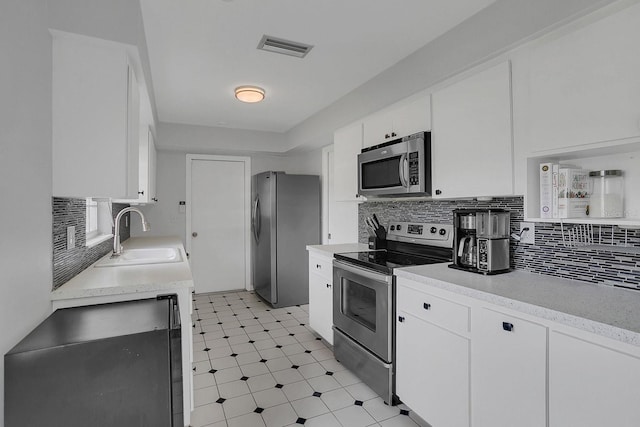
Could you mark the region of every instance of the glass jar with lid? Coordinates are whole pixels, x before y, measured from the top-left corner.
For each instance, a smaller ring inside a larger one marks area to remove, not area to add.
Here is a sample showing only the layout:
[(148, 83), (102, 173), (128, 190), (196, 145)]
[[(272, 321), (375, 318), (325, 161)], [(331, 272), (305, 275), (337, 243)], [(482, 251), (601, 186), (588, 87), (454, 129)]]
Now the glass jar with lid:
[(624, 202), (624, 183), (623, 172), (620, 170), (600, 170), (598, 171), (591, 171), (589, 175), (592, 182), (592, 193), (590, 197), (589, 210), (589, 216), (595, 218), (619, 218), (624, 216), (624, 212), (623, 208)]

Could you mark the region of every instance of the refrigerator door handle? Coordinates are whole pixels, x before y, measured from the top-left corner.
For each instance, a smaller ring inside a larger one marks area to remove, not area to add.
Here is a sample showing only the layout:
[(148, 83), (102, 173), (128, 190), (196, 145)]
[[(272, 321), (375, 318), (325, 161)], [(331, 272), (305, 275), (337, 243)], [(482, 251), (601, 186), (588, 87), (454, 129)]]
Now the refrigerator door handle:
[(253, 230), (254, 237), (257, 243), (259, 240), (260, 230), (261, 226), (260, 215), (260, 208), (259, 197), (256, 197), (254, 204), (253, 215), (253, 228), (252, 226)]

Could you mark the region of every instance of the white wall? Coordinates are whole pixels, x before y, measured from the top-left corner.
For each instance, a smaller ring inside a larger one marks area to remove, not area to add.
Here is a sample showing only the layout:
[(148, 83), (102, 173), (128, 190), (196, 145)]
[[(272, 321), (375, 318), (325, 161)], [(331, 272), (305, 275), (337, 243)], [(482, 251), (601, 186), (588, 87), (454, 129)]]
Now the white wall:
[[(143, 233), (141, 223), (137, 218), (133, 218), (131, 229), (131, 236), (164, 236), (169, 235), (180, 236), (186, 246), (186, 215), (179, 212), (178, 202), (186, 200), (186, 153), (160, 150), (158, 154), (157, 177), (157, 188), (158, 200), (157, 204), (140, 207), (151, 224), (151, 231)], [(321, 175), (321, 150), (315, 150), (310, 152), (288, 156), (255, 154), (251, 155), (252, 175), (268, 170), (283, 171), (292, 174), (304, 174)]]
[(160, 149), (165, 149), (197, 154), (244, 155), (247, 151), (259, 152), (282, 153), (286, 151), (286, 147), (284, 134), (273, 132), (269, 132), (227, 128), (189, 125), (162, 122), (157, 125), (158, 138), (155, 145)]
[[(0, 356), (4, 354), (50, 313), (51, 307), (49, 295), (52, 285), (52, 266), (51, 161), (51, 38), (47, 29), (47, 3), (39, 0), (3, 0), (0, 4), (0, 53), (2, 60), (0, 71), (0, 176), (0, 197), (2, 201), (0, 212), (0, 323), (2, 330), (0, 337)], [(0, 427), (4, 422), (4, 358), (0, 358)]]

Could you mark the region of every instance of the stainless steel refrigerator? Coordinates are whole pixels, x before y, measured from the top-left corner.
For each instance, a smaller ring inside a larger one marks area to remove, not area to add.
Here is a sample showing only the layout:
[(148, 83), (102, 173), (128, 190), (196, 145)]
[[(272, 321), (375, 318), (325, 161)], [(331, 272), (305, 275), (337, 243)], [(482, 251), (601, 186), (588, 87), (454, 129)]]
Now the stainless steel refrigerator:
[(253, 176), (252, 186), (252, 228), (253, 234), (252, 243), (253, 285), (258, 295), (275, 307), (281, 307), (308, 303), (308, 261), (306, 245), (320, 244), (320, 177), (312, 175), (289, 175), (283, 172), (264, 172)]

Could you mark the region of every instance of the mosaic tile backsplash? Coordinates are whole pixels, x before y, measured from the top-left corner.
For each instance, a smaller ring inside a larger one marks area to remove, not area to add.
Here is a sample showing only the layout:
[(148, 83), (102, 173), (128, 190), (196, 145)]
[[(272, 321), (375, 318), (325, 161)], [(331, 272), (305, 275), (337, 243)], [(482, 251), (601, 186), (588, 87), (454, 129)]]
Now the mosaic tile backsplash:
[[(86, 206), (85, 199), (69, 198), (59, 198), (53, 197), (52, 202), (53, 224), (53, 286), (54, 290), (84, 270), (100, 258), (113, 249), (113, 238), (90, 248), (85, 246), (86, 240), (85, 232), (86, 228), (86, 220), (85, 216)], [(67, 250), (66, 243), (66, 231), (68, 226), (75, 226), (76, 245), (73, 249)], [(129, 228), (124, 226), (126, 221), (122, 220), (120, 226), (121, 241), (124, 241), (130, 237)], [(119, 211), (130, 205), (126, 204), (112, 203), (112, 212), (114, 220)]]
[[(535, 223), (535, 245), (519, 244), (512, 239), (511, 244), (511, 267), (541, 274), (596, 283), (628, 287), (640, 289), (640, 230), (623, 230), (616, 227), (593, 227), (595, 243), (602, 243), (594, 246), (569, 247), (563, 239), (561, 224), (545, 223)], [(504, 197), (489, 201), (463, 200), (443, 200), (427, 201), (423, 200), (381, 201), (369, 201), (359, 205), (359, 242), (367, 243), (368, 236), (364, 218), (375, 213), (384, 226), (390, 221), (452, 223), (454, 209), (491, 208), (501, 208), (511, 211), (511, 232), (519, 232), (520, 223), (524, 218), (523, 197)], [(567, 226), (565, 225), (565, 240)]]

